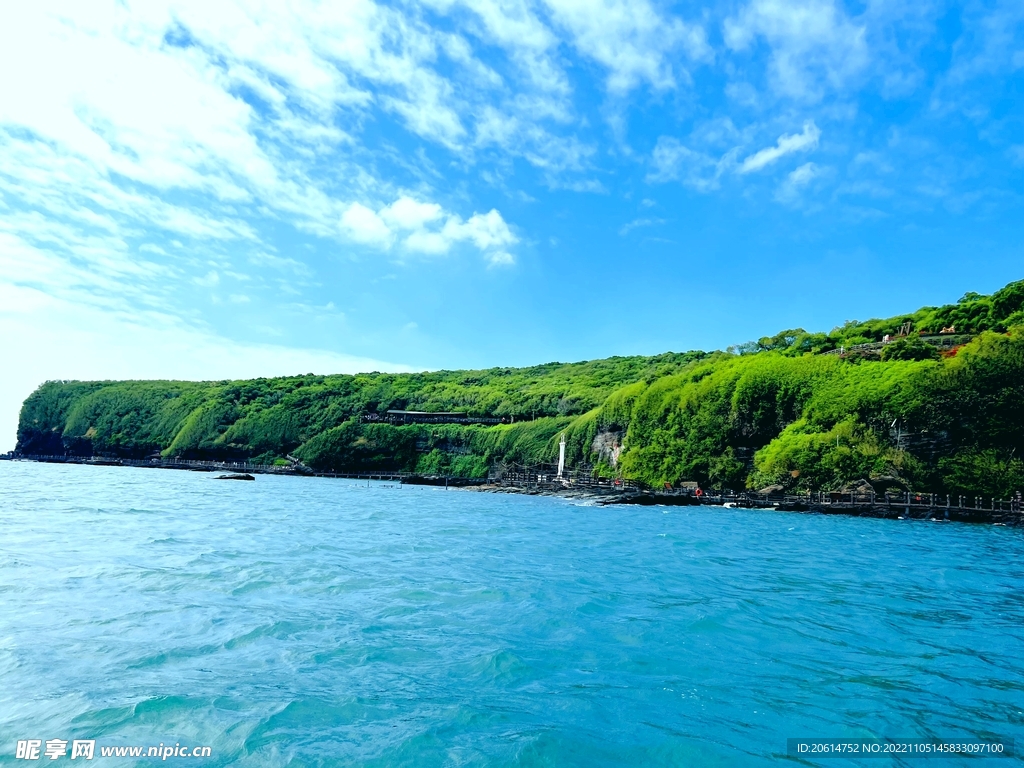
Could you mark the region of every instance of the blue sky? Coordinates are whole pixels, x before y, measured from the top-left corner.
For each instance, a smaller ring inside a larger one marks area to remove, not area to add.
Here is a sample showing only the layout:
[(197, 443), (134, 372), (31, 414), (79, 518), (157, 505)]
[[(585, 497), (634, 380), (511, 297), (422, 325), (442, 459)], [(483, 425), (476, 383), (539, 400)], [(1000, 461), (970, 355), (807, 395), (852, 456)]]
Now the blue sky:
[(601, 0), (286, 3), (198, 2), (34, 3), (0, 10), (0, 346), (7, 370), (0, 385), (0, 451), (12, 448), (18, 404), (42, 380), (57, 378), (218, 378), (295, 373), (483, 367), (726, 346), (789, 327), (816, 329), (988, 291), (1024, 276), (1022, 185), (1024, 164), (1024, 6), (1019, 2), (953, 3), (742, 0), (709, 5)]

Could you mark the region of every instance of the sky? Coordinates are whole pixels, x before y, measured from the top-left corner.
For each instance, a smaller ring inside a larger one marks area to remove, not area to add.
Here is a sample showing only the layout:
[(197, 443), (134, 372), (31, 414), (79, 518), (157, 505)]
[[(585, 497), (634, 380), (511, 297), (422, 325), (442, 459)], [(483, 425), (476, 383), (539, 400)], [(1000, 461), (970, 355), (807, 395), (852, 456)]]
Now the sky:
[(755, 0), (702, 4), (620, 0), (430, 0), (411, 2), (46, 2), (0, 6), (0, 452), (14, 448), (19, 403), (45, 379), (217, 379), (290, 374), (473, 368), (720, 348), (796, 326), (814, 330), (956, 300), (967, 291), (987, 293), (1024, 276), (1024, 4), (1017, 0), (991, 2)]

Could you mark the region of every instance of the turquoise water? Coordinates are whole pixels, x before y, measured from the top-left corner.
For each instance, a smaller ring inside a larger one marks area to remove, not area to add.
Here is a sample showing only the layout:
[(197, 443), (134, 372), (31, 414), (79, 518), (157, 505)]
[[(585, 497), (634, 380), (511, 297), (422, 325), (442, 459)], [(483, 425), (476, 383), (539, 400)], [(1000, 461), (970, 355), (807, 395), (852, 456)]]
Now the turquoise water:
[[(210, 744), (212, 759), (167, 761), (216, 765), (763, 765), (786, 762), (786, 737), (1021, 737), (1024, 732), (1024, 531), (994, 526), (888, 521), (739, 510), (586, 506), (559, 500), (332, 480), (260, 476), (255, 483), (219, 482), (202, 473), (0, 462), (0, 761), (36, 765), (13, 759), (18, 738), (96, 739), (98, 745)], [(960, 765), (952, 760), (890, 762), (879, 758), (862, 764)], [(134, 761), (96, 756), (100, 763), (127, 765)], [(821, 765), (855, 765), (857, 760), (821, 760)]]

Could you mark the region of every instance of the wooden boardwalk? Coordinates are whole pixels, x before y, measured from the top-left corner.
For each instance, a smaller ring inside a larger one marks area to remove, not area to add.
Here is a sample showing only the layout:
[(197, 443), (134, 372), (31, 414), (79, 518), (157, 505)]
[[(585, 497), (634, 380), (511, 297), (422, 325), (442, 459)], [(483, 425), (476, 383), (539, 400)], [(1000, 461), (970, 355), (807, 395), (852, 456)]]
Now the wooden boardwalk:
[(916, 338), (940, 350), (948, 350), (967, 343), (974, 337), (969, 334), (935, 334), (921, 335), (915, 334), (911, 336), (893, 336), (889, 341), (871, 342), (853, 345), (848, 347), (842, 347), (821, 353), (825, 355), (834, 355), (844, 357), (853, 353), (868, 354), (880, 354), (881, 350), (898, 340), (903, 339)]
[(814, 493), (800, 495), (782, 494), (734, 493), (715, 491), (704, 493), (699, 497), (689, 492), (660, 491), (637, 494), (635, 499), (624, 498), (622, 502), (629, 503), (746, 508), (884, 518), (986, 523), (1019, 526), (1024, 525), (1021, 498), (1003, 499), (903, 492), (886, 494)]
[(980, 496), (944, 495), (909, 491), (894, 493), (855, 492), (851, 493), (821, 492), (802, 494), (763, 494), (755, 492), (736, 493), (718, 490), (700, 491), (667, 487), (655, 489), (636, 481), (597, 477), (587, 470), (566, 472), (560, 479), (552, 466), (540, 465), (535, 467), (512, 466), (494, 473), (491, 480), (495, 485), (540, 493), (561, 494), (584, 493), (600, 497), (602, 503), (619, 503), (649, 505), (728, 507), (860, 516), (897, 519), (924, 519), (1007, 524), (1016, 526), (1024, 524), (1020, 494), (1014, 499), (984, 498)]
[(542, 491), (576, 490), (597, 492), (606, 491), (610, 493), (635, 492), (647, 490), (647, 486), (635, 480), (597, 476), (588, 471), (566, 471), (562, 478), (558, 477), (556, 468), (553, 466), (529, 467), (516, 466), (492, 473), (490, 480), (495, 485)]

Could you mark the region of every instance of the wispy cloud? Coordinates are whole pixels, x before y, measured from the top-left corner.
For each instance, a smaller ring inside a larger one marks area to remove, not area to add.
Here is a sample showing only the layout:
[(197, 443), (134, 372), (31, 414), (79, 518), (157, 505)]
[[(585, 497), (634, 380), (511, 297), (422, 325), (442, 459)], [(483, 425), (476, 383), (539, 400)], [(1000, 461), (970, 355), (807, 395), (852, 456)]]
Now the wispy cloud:
[[(683, 61), (695, 62), (712, 58), (712, 52), (700, 23), (688, 23), (678, 18), (667, 17), (646, 0), (601, 0), (597, 3), (586, 0), (545, 0), (554, 19), (569, 30), (574, 44), (583, 55), (596, 61), (607, 69), (607, 89), (614, 95), (623, 95), (644, 82), (656, 89), (674, 88), (680, 77), (689, 77)], [(672, 54), (677, 50), (683, 54), (683, 60)]]
[(803, 131), (799, 134), (787, 134), (780, 136), (775, 146), (765, 148), (745, 158), (739, 166), (738, 172), (744, 174), (760, 170), (774, 163), (783, 157), (796, 152), (808, 151), (817, 147), (821, 133), (813, 121), (807, 121), (803, 127)]
[(798, 199), (802, 190), (814, 180), (822, 175), (821, 169), (811, 161), (800, 166), (790, 173), (777, 189), (775, 197), (781, 202), (792, 203)]
[[(487, 266), (514, 264), (519, 239), (498, 209), (462, 213), (439, 202), (428, 185), (412, 197), (394, 185), (362, 142), (361, 129), (372, 114), (391, 114), (413, 135), (456, 152), (472, 146), (473, 105), (488, 94), (462, 88), (437, 65), (445, 56), (471, 69), (475, 85), (500, 88), (503, 82), (478, 59), (464, 37), (431, 29), (418, 15), (360, 0), (346, 6), (258, 8), (241, 5), (205, 7), (190, 2), (93, 4), (87, 7), (42, 3), (12, 9), (0, 27), (0, 68), (23, 75), (0, 80), (0, 225), (0, 284), (33, 288), (70, 305), (102, 308), (106, 311), (152, 310), (194, 318), (196, 311), (186, 296), (205, 291), (208, 301), (247, 305), (269, 284), (280, 294), (299, 295), (310, 286), (315, 269), (295, 254), (278, 256), (268, 230), (281, 224), (323, 240), (404, 254), (442, 254), (463, 246), (479, 252)], [(555, 137), (536, 125), (523, 127), (514, 138), (490, 142), (504, 151), (529, 157), (549, 173), (580, 167), (587, 151), (574, 148), (572, 137)], [(549, 120), (565, 120), (564, 93), (547, 99)], [(530, 109), (513, 99), (499, 102), (506, 111)], [(256, 285), (239, 291), (256, 266)], [(277, 279), (259, 270), (291, 273)]]
[(623, 236), (627, 235), (634, 229), (664, 224), (666, 220), (659, 218), (637, 218), (623, 225), (619, 230), (619, 234)]
[(660, 137), (652, 153), (652, 170), (647, 177), (647, 182), (656, 183), (671, 181), (679, 181), (701, 192), (707, 192), (718, 188), (722, 177), (734, 164), (738, 149), (734, 149), (716, 158), (705, 152), (692, 149), (673, 137)]
[(751, 0), (740, 12), (724, 21), (724, 37), (727, 45), (734, 51), (744, 51), (751, 47), (757, 38), (763, 38), (771, 48), (770, 83), (775, 90), (787, 96), (814, 101), (821, 99), (826, 90), (839, 88), (865, 68), (869, 61), (865, 27), (851, 20), (836, 0), (797, 0), (793, 3), (776, 0)]

